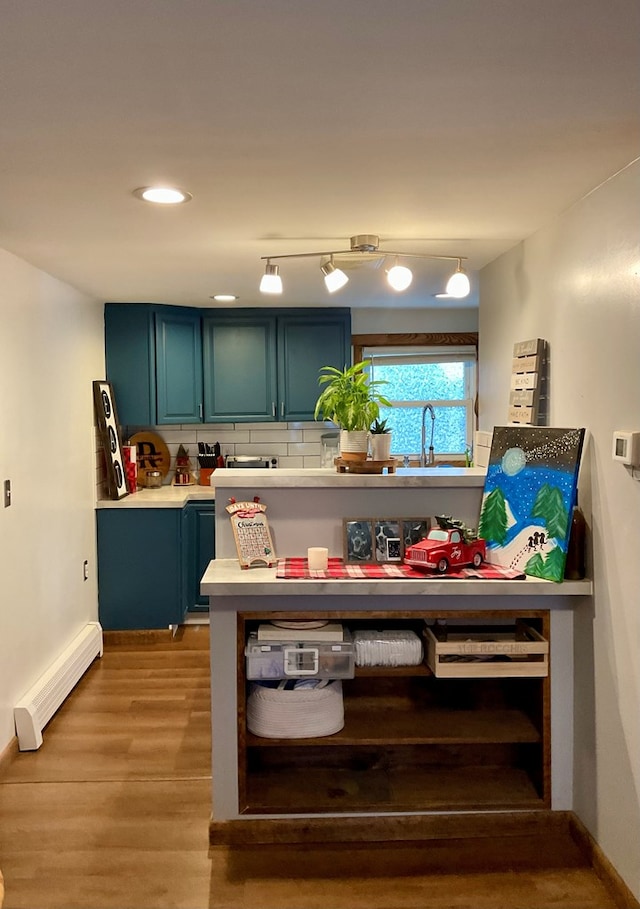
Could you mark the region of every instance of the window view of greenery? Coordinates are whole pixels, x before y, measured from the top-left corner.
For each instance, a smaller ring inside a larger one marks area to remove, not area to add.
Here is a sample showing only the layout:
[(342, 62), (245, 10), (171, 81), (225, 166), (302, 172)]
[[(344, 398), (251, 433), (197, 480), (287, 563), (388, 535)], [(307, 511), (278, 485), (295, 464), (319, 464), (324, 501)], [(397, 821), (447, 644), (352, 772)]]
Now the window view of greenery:
[(376, 377), (389, 383), (380, 390), (394, 406), (381, 408), (381, 419), (385, 419), (392, 432), (392, 454), (417, 456), (421, 450), (422, 410), (425, 403), (431, 403), (435, 412), (435, 421), (428, 411), (425, 416), (426, 447), (428, 452), (433, 428), (433, 444), (436, 457), (444, 455), (463, 455), (471, 446), (473, 438), (472, 392), (473, 364), (462, 362), (416, 362), (407, 357), (405, 362), (384, 363), (384, 357), (375, 357), (371, 373)]

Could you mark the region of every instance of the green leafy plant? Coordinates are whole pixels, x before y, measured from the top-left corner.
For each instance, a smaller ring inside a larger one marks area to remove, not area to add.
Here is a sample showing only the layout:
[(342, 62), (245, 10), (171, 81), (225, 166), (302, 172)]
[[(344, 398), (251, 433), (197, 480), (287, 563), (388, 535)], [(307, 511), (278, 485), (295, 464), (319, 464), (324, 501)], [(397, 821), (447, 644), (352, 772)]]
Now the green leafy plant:
[(321, 367), (318, 383), (325, 386), (317, 400), (313, 418), (328, 420), (348, 431), (367, 431), (374, 421), (378, 419), (380, 405), (391, 406), (390, 402), (378, 391), (380, 385), (388, 384), (382, 380), (370, 380), (365, 370), (371, 361), (365, 360), (341, 370), (331, 366)]
[(371, 426), (370, 431), (373, 434), (387, 434), (391, 432), (391, 429), (387, 427), (387, 419), (383, 420), (375, 419)]

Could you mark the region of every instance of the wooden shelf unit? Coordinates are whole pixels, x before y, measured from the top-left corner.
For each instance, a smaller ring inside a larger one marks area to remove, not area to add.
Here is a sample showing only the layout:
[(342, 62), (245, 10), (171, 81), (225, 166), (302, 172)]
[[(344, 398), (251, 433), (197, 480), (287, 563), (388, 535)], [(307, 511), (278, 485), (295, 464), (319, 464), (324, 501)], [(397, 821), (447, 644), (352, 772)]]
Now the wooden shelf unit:
[[(327, 737), (304, 739), (268, 739), (253, 735), (246, 730), (246, 699), (248, 687), (244, 671), (244, 648), (247, 635), (266, 614), (238, 613), (238, 772), (240, 814), (372, 812), (378, 814), (386, 812), (549, 809), (551, 805), (550, 778), (550, 678), (518, 678), (436, 679), (427, 666), (366, 669), (356, 668), (356, 678), (342, 681), (346, 722), (342, 731)], [(508, 623), (524, 617), (549, 641), (549, 611), (526, 609), (522, 611), (470, 612), (425, 611), (417, 617), (415, 612), (318, 613), (313, 616), (343, 622), (352, 630), (359, 627), (405, 627), (420, 630), (424, 619), (455, 618), (480, 625), (492, 616)], [(268, 619), (299, 617), (290, 610), (286, 614), (270, 613)]]

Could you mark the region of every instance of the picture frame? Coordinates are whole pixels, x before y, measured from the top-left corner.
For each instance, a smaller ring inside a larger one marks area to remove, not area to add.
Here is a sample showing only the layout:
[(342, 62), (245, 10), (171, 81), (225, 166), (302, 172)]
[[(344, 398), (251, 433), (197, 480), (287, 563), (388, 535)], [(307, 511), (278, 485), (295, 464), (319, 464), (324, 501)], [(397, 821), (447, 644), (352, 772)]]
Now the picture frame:
[(94, 380), (93, 387), (94, 405), (98, 430), (104, 450), (106, 466), (107, 491), (110, 498), (117, 500), (128, 495), (127, 481), (116, 409), (112, 386), (107, 380)]
[(402, 523), (400, 519), (377, 518), (374, 522), (374, 551), (375, 561), (379, 563), (394, 562), (400, 562), (403, 556), (402, 537)]
[(343, 523), (343, 551), (345, 564), (369, 564), (374, 562), (374, 524), (372, 518), (344, 518)]
[(398, 563), (403, 560), (406, 548), (426, 537), (432, 523), (430, 517), (410, 518), (389, 517), (385, 518), (371, 517), (345, 518), (343, 522), (343, 559), (346, 564), (367, 564)]

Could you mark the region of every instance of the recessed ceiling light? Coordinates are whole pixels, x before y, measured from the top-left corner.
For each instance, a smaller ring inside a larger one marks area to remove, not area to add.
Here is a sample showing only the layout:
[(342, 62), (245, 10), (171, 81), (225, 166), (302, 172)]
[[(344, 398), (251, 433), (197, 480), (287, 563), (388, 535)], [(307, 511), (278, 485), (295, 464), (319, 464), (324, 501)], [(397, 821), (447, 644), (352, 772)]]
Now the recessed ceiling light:
[(133, 195), (142, 200), (153, 203), (171, 205), (185, 203), (192, 199), (192, 195), (185, 191), (175, 187), (159, 187), (142, 187), (133, 191)]
[(238, 295), (226, 294), (217, 294), (212, 296), (209, 298), (219, 302), (233, 302), (239, 299)]

